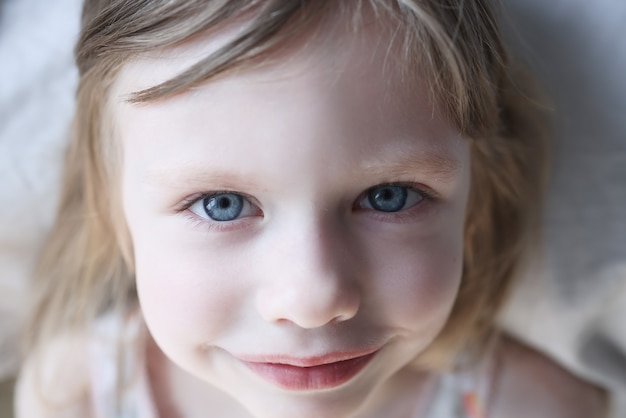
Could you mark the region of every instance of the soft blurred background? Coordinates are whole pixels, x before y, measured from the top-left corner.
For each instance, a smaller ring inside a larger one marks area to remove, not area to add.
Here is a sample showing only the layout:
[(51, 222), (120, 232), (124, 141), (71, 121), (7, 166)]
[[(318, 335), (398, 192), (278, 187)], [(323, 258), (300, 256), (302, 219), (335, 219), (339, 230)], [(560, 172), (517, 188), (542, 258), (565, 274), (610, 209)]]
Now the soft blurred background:
[[(612, 418), (626, 417), (626, 0), (502, 0), (501, 20), (506, 37), (518, 59), (532, 70), (547, 93), (554, 121), (554, 162), (544, 214), (544, 246), (540, 251), (543, 257), (531, 262), (524, 278), (502, 318), (502, 324), (513, 333), (549, 355), (576, 374), (610, 388), (613, 400)], [(72, 64), (72, 46), (78, 30), (80, 0), (0, 0), (0, 383), (0, 418), (12, 417), (10, 406), (14, 375), (18, 367), (18, 336), (29, 300), (27, 289), (34, 258), (51, 223), (57, 199), (60, 166), (72, 111), (76, 74)]]

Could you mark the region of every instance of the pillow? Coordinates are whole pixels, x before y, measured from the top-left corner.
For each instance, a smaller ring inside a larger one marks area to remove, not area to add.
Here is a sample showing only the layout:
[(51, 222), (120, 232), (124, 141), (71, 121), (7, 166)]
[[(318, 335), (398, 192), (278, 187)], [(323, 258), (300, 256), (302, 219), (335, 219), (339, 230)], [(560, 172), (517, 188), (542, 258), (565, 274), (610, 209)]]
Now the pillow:
[(54, 5), (36, 0), (4, 0), (0, 6), (0, 106), (0, 380), (15, 371), (17, 366), (18, 333), (30, 300), (27, 294), (27, 287), (39, 247), (52, 221), (57, 200), (61, 161), (67, 140), (77, 76), (73, 66), (72, 48), (79, 28), (80, 0), (57, 0)]
[(508, 41), (518, 57), (531, 69), (543, 86), (551, 101), (554, 133), (553, 161), (544, 214), (542, 259), (533, 259), (502, 320), (503, 324), (514, 334), (546, 352), (576, 373), (614, 389), (615, 416), (626, 416), (626, 261), (626, 81), (626, 2), (614, 0), (583, 1), (505, 0), (502, 18)]

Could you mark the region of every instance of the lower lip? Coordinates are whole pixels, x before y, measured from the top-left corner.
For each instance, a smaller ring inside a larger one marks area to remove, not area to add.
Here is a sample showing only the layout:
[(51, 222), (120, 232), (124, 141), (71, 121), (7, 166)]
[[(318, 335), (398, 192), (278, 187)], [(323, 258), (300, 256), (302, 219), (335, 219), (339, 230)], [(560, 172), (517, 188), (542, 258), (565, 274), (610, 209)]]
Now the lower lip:
[(262, 378), (284, 389), (299, 391), (307, 391), (329, 389), (339, 386), (353, 378), (357, 374), (369, 363), (376, 353), (376, 352), (363, 356), (337, 362), (315, 366), (307, 367), (302, 367), (278, 363), (247, 362), (243, 361), (246, 366)]

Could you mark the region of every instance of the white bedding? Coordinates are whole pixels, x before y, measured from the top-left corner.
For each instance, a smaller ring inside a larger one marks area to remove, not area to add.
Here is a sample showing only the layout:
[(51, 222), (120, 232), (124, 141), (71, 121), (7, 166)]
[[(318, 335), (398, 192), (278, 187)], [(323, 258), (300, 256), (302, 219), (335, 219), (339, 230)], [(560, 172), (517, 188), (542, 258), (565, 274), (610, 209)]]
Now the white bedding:
[[(615, 395), (614, 417), (626, 415), (626, 2), (622, 0), (599, 0), (592, 2), (581, 0), (503, 0), (508, 38), (515, 51), (535, 71), (554, 103), (556, 144), (553, 171), (545, 212), (545, 244), (543, 261), (533, 263), (502, 320), (504, 325), (523, 339), (549, 353), (573, 371), (610, 387)], [(78, 28), (79, 0), (0, 0), (0, 378), (14, 372), (17, 364), (16, 335), (29, 299), (26, 290), (34, 258), (52, 218), (57, 198), (60, 163), (66, 141), (76, 77), (72, 64), (71, 50)]]
[(72, 59), (72, 44), (78, 29), (80, 0), (57, 0), (50, 2), (35, 0), (0, 0), (0, 380), (16, 368), (17, 341), (16, 335), (29, 299), (25, 292), (35, 256), (45, 232), (50, 225), (57, 199), (59, 171), (73, 105), (73, 91), (76, 80)]

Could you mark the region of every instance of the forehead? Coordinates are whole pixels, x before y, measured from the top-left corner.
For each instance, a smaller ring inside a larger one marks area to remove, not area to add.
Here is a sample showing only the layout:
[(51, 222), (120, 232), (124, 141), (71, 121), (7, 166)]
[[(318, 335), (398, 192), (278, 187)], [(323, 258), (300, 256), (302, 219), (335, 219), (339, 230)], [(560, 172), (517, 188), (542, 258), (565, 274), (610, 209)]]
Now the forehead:
[[(125, 65), (118, 76), (112, 93), (113, 115), (121, 134), (123, 146), (132, 141), (133, 145), (170, 147), (171, 151), (160, 155), (175, 156), (182, 143), (190, 150), (194, 143), (203, 144), (197, 150), (199, 154), (207, 152), (207, 140), (192, 141), (207, 135), (202, 130), (210, 126), (212, 138), (227, 138), (230, 142), (214, 141), (210, 144), (212, 154), (231, 155), (232, 144), (248, 142), (258, 161), (266, 150), (262, 144), (272, 144), (273, 148), (298, 146), (304, 154), (338, 148), (337, 136), (360, 137), (360, 143), (344, 147), (346, 159), (376, 154), (395, 157), (412, 146), (416, 137), (422, 138), (420, 151), (451, 161), (448, 148), (459, 141), (444, 141), (442, 136), (458, 138), (458, 133), (439, 117), (429, 98), (426, 82), (417, 75), (411, 81), (407, 78), (399, 58), (402, 54), (392, 40), (394, 35), (377, 25), (362, 25), (358, 32), (345, 25), (335, 25), (328, 28), (320, 28), (311, 36), (289, 45), (263, 62), (250, 66), (245, 66), (172, 98), (143, 103), (131, 103), (126, 100), (133, 93), (171, 79), (225, 44), (237, 34), (237, 27), (209, 35), (172, 50), (144, 56)], [(386, 150), (384, 138), (396, 137), (396, 145), (406, 138), (406, 147)], [(325, 138), (327, 144), (320, 148), (320, 138)]]
[[(404, 25), (391, 20), (391, 14), (377, 15), (369, 7), (336, 6), (322, 17), (294, 28), (283, 29), (289, 36), (277, 37), (277, 44), (266, 51), (231, 67), (211, 79), (243, 74), (257, 76), (257, 81), (269, 81), (300, 74), (305, 71), (314, 70), (321, 76), (329, 78), (357, 69), (363, 74), (369, 71), (385, 72), (390, 81), (397, 75), (405, 75), (413, 69), (415, 60), (398, 59), (400, 55), (407, 56), (406, 51), (400, 51), (407, 45)], [(193, 66), (216, 53), (221, 54), (228, 43), (239, 39), (250, 27), (250, 16), (229, 21), (174, 47), (163, 49), (147, 51), (126, 62), (118, 76), (114, 91), (118, 98), (130, 98), (132, 94), (150, 88), (177, 77)], [(410, 76), (403, 79), (406, 84), (415, 78)], [(229, 53), (218, 56), (220, 61)], [(263, 48), (266, 42), (262, 41), (259, 46)]]

